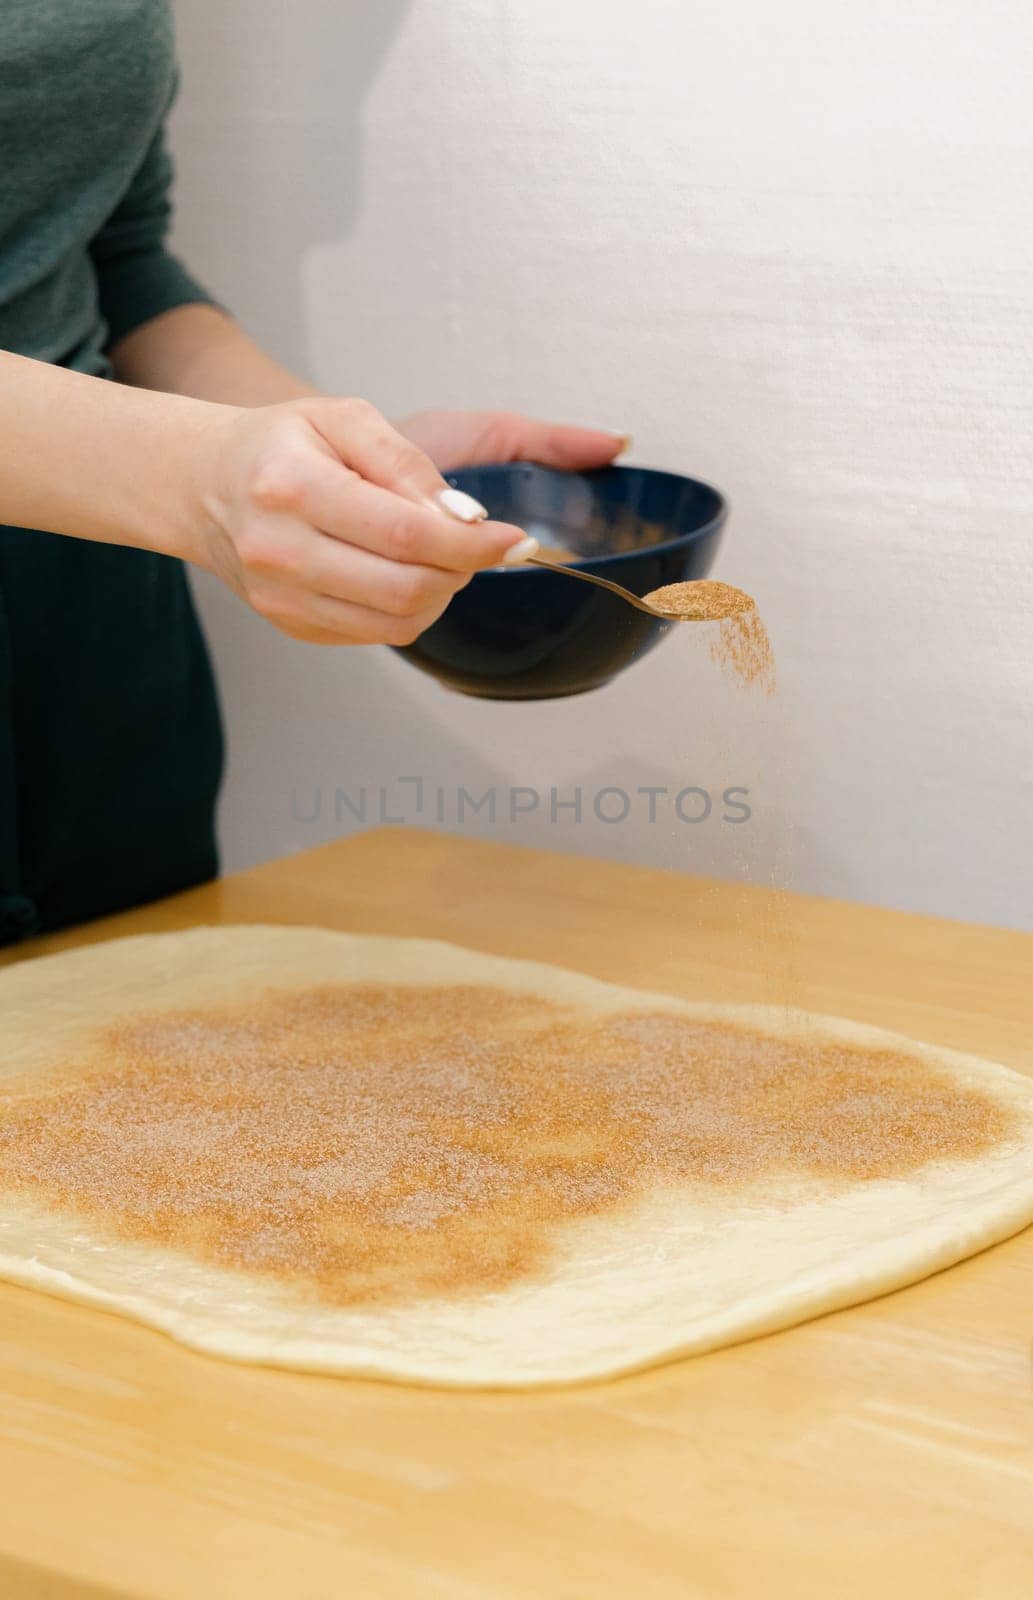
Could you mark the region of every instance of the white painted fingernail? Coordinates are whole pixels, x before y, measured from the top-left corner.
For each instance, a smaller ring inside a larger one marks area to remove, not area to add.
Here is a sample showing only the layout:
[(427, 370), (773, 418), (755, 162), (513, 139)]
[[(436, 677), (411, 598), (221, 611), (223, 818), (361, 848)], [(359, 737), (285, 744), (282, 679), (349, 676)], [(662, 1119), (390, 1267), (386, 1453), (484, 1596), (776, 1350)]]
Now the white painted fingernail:
[(524, 562), (527, 558), (536, 554), (540, 547), (539, 542), (536, 538), (528, 536), (519, 541), (505, 552), (501, 559), (501, 565), (518, 565)]
[(436, 497), (438, 505), (449, 515), (465, 523), (471, 523), (486, 520), (489, 512), (481, 503), (467, 493), (453, 487), (445, 487)]

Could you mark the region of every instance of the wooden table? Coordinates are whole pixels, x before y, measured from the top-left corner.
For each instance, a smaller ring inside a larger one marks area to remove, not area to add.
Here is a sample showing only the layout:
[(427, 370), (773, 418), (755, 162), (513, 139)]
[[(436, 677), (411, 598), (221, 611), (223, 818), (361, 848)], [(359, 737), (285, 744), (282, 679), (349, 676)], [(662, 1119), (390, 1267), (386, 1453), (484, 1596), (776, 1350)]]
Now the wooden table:
[[(1033, 1229), (916, 1287), (782, 1334), (604, 1386), (528, 1395), (442, 1393), (236, 1367), (190, 1353), (146, 1328), (23, 1290), (0, 1286), (0, 1593), (5, 1600), (113, 1596), (318, 1600), (649, 1597), (1030, 1599), (1033, 1588)], [(407, 830), (381, 830), (258, 869), (139, 911), (6, 953), (4, 961), (125, 933), (217, 921), (314, 922), (348, 929), (440, 936), (492, 951), (563, 962), (604, 978), (718, 1000), (769, 999), (783, 976), (765, 969), (750, 929), (771, 922), (771, 897), (757, 890)], [(788, 912), (800, 1002), (1033, 1069), (1033, 937), (797, 897)]]

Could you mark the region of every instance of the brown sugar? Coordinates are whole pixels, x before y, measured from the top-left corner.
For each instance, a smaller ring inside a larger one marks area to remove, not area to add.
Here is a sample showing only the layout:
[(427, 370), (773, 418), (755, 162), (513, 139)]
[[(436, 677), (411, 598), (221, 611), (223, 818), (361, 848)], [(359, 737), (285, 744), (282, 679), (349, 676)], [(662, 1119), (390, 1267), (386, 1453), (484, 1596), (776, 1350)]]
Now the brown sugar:
[(687, 620), (716, 621), (743, 614), (755, 608), (755, 602), (746, 592), (732, 585), (710, 580), (698, 580), (667, 584), (645, 595), (646, 602), (674, 617)]
[(46, 1081), (0, 1101), (0, 1191), (24, 1193), (110, 1232), (191, 1254), (213, 1264), (290, 1282), (293, 1293), (342, 1306), (498, 1289), (547, 1266), (558, 1226), (573, 1219), (615, 1210), (655, 1187), (735, 1191), (774, 1204), (780, 1176), (819, 1177), (834, 1188), (913, 1173), (930, 1163), (973, 1155), (1009, 1135), (1014, 1116), (972, 1087), (962, 1087), (912, 1053), (779, 1037), (740, 1026), (661, 1012), (587, 1017), (572, 1009), (500, 988), (360, 985), (273, 992), (250, 1010), (223, 1008), (163, 1014), (97, 1032)]
[(718, 623), (718, 634), (711, 647), (712, 658), (735, 680), (748, 687), (757, 686), (769, 695), (775, 688), (774, 662), (769, 639), (755, 602), (746, 592), (734, 586), (711, 580), (698, 580), (665, 585), (647, 594), (644, 600), (678, 620)]

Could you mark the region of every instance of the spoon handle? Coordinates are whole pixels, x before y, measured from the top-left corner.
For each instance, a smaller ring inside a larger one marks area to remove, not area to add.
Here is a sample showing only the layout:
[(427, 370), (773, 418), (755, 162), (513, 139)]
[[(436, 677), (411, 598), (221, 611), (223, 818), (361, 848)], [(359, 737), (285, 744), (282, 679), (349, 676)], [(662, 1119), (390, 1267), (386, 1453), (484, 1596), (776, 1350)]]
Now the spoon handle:
[(654, 618), (669, 622), (675, 619), (655, 608), (627, 589), (616, 583), (586, 572), (545, 559), (539, 555), (525, 557), (525, 564), (533, 564), (547, 570), (564, 574), (607, 590), (615, 594), (637, 609)]

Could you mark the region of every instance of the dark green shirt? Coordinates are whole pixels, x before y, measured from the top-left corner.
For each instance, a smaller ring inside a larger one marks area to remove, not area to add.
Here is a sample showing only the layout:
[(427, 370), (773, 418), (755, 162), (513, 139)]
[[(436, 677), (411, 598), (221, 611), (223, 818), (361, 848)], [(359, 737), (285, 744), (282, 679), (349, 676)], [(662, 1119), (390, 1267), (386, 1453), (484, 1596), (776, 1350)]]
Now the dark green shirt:
[[(0, 528), (0, 942), (125, 906), (201, 880), (216, 871), (212, 816), (221, 762), (221, 736), (209, 664), (182, 567), (170, 558), (19, 529)], [(177, 76), (167, 0), (0, 0), (0, 347), (105, 378), (111, 373), (106, 351), (126, 333), (164, 311), (209, 297), (167, 250), (171, 172), (162, 132)]]
[(170, 219), (170, 166), (162, 127), (176, 87), (171, 17), (166, 0), (0, 0), (0, 347), (93, 374), (110, 372), (104, 349), (142, 322), (179, 304), (208, 300), (208, 296), (164, 247)]

